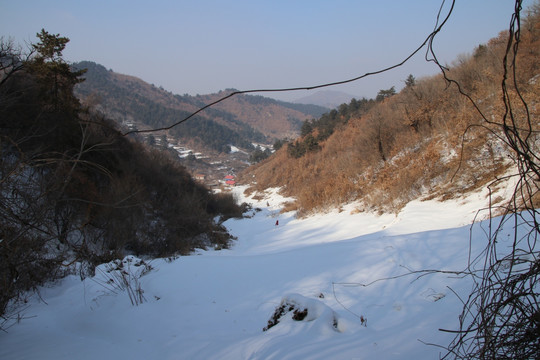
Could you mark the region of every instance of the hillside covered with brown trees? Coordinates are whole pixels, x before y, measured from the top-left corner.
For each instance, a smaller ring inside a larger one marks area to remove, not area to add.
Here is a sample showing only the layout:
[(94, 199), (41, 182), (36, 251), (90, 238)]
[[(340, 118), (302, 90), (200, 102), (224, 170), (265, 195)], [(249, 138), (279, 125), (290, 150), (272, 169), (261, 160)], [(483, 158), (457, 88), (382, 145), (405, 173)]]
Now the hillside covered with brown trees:
[[(397, 94), (393, 89), (381, 90), (376, 100), (353, 100), (317, 121), (304, 123), (301, 137), (285, 145), (270, 158), (250, 168), (243, 176), (244, 182), (254, 184), (248, 191), (261, 190), (271, 187), (281, 187), (283, 193), (298, 200), (289, 207), (300, 209), (302, 214), (338, 206), (343, 203), (360, 199), (364, 206), (358, 210), (397, 211), (408, 202), (416, 198), (454, 197), (486, 186), (510, 172), (516, 155), (508, 149), (509, 141), (503, 132), (509, 133), (505, 121), (509, 118), (517, 128), (528, 129), (528, 141), (537, 136), (539, 128), (540, 68), (540, 9), (537, 3), (523, 22), (520, 33), (520, 48), (515, 60), (507, 50), (508, 31), (503, 31), (487, 43), (479, 45), (470, 54), (460, 56), (451, 64), (443, 67), (444, 74), (418, 79), (411, 75), (405, 80), (406, 86)], [(513, 101), (529, 105), (519, 109), (509, 109)], [(537, 148), (530, 151), (537, 153)]]
[[(206, 109), (181, 125), (168, 130), (168, 135), (195, 149), (224, 153), (230, 152), (230, 146), (235, 146), (250, 152), (254, 150), (253, 143), (271, 144), (278, 139), (296, 137), (302, 121), (320, 116), (327, 109), (316, 105), (293, 104), (264, 97), (245, 94), (233, 97)], [(135, 128), (140, 130), (153, 129), (171, 126), (234, 90), (224, 90), (215, 94), (191, 96), (187, 94), (177, 95), (148, 83), (136, 77), (117, 73), (93, 62), (83, 61), (73, 65), (78, 69), (86, 69), (83, 82), (75, 86), (75, 92), (82, 102), (96, 109), (115, 122), (131, 130)]]

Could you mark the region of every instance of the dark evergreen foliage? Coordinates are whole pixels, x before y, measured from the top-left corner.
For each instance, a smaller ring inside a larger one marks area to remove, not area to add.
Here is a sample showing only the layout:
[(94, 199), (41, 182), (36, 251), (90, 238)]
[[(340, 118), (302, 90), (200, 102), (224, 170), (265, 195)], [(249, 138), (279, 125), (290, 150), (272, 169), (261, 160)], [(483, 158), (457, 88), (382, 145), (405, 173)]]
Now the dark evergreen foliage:
[(320, 149), (319, 143), (325, 140), (332, 135), (337, 127), (345, 125), (351, 117), (360, 117), (370, 109), (377, 101), (364, 98), (357, 100), (353, 98), (349, 104), (342, 104), (336, 109), (322, 115), (319, 119), (303, 122), (301, 129), (301, 135), (302, 139), (296, 141), (288, 144), (288, 154), (295, 159), (301, 157), (308, 152)]
[(396, 93), (395, 87), (393, 85), (391, 88), (387, 89), (380, 89), (376, 97), (376, 101), (381, 101), (385, 99), (395, 95)]
[(410, 73), (405, 81), (405, 86), (408, 88), (410, 88), (416, 85), (416, 81), (415, 77), (411, 74)]
[(259, 147), (257, 147), (250, 155), (249, 161), (252, 163), (256, 163), (261, 161), (267, 158), (272, 154), (271, 150), (267, 148), (263, 150)]
[(280, 149), (283, 145), (284, 145), (289, 141), (286, 139), (279, 139), (275, 141), (273, 145), (273, 149), (276, 151)]
[[(24, 293), (47, 281), (64, 275), (69, 268), (66, 264), (80, 262), (81, 277), (91, 275), (95, 265), (132, 253), (151, 256), (165, 256), (188, 253), (197, 247), (227, 247), (231, 236), (213, 220), (217, 217), (241, 216), (241, 208), (227, 195), (214, 196), (207, 188), (193, 180), (186, 170), (164, 152), (153, 150), (121, 134), (112, 121), (81, 106), (73, 93), (73, 86), (80, 81), (81, 70), (71, 71), (60, 57), (68, 39), (43, 31), (38, 36), (42, 41), (35, 46), (37, 53), (25, 61), (18, 72), (0, 84), (0, 316), (4, 315), (10, 303), (22, 297)], [(132, 105), (139, 111), (154, 111), (165, 116), (167, 111), (159, 107), (147, 109), (135, 100)], [(201, 121), (203, 131), (211, 132), (217, 124)], [(97, 76), (107, 77), (106, 69), (97, 67)], [(230, 140), (233, 135), (226, 135), (225, 139)]]

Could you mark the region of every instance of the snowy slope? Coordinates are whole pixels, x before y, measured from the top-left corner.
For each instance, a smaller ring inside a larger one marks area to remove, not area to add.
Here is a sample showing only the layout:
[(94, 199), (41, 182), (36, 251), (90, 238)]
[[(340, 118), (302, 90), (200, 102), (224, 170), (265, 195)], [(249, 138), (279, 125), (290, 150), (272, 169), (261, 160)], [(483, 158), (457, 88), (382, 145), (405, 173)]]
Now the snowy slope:
[[(104, 285), (111, 275), (101, 267), (96, 279), (81, 279), (72, 275), (60, 283), (40, 290), (43, 301), (34, 298), (24, 313), (25, 319), (0, 335), (0, 359), (309, 359), (437, 359), (441, 349), (424, 343), (447, 344), (452, 337), (438, 328), (456, 329), (461, 306), (454, 292), (466, 295), (471, 285), (468, 281), (440, 274), (419, 277), (414, 275), (402, 276), (409, 270), (431, 269), (462, 270), (467, 264), (471, 223), (486, 204), (485, 195), (479, 194), (458, 201), (442, 203), (434, 201), (410, 203), (398, 216), (355, 213), (354, 206), (300, 220), (291, 213), (279, 214), (279, 206), (284, 200), (274, 191), (261, 201), (247, 200), (260, 209), (250, 219), (228, 220), (225, 224), (238, 239), (230, 250), (201, 251), (194, 255), (170, 261), (159, 259), (151, 261), (152, 270), (139, 279), (147, 302), (133, 307), (127, 294)], [(299, 307), (309, 309), (304, 321), (294, 321), (292, 312), (285, 314), (280, 323), (263, 332), (281, 300), (297, 303)], [(481, 224), (473, 226), (473, 251), (481, 250), (486, 239)], [(237, 188), (238, 196), (243, 202), (242, 188)], [(131, 264), (129, 271), (140, 270)]]

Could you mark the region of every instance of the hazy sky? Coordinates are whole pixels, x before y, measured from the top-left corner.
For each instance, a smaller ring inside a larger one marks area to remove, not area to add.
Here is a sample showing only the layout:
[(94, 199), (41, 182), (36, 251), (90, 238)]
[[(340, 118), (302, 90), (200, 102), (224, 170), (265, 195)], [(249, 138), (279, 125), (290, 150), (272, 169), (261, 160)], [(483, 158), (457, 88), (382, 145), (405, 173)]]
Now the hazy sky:
[[(80, 1), (76, 0), (0, 0), (0, 35), (13, 38), (17, 43), (36, 42), (36, 33), (42, 29), (71, 38), (63, 56), (70, 62), (86, 60), (95, 61), (114, 71), (135, 76), (177, 94), (207, 94), (231, 87), (242, 90), (265, 88), (302, 87), (343, 80), (387, 67), (401, 61), (425, 40), (434, 27), (442, 0), (193, 0), (105, 0)], [(513, 0), (457, 0), (451, 19), (435, 41), (438, 58), (450, 64), (460, 54), (471, 53), (476, 46), (486, 42), (508, 27), (514, 4)], [(358, 97), (374, 97), (378, 90), (395, 86), (399, 90), (408, 74), (418, 77), (435, 73), (436, 67), (423, 59), (424, 51), (407, 65), (387, 73), (330, 89), (346, 92)], [(305, 96), (306, 92), (263, 95), (291, 100)], [(447, 0), (444, 7), (446, 15), (451, 1)]]

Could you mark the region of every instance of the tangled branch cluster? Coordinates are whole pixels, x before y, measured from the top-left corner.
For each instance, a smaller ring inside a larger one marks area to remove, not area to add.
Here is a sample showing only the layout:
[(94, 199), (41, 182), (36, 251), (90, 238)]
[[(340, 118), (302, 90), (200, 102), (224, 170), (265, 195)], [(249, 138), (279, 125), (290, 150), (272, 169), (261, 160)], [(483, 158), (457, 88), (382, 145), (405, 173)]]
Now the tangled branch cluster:
[[(459, 330), (453, 331), (456, 335), (451, 344), (446, 348), (448, 352), (444, 358), (469, 359), (540, 359), (540, 291), (539, 214), (535, 206), (538, 197), (540, 174), (540, 159), (537, 154), (538, 130), (536, 120), (532, 119), (528, 104), (522, 95), (517, 81), (516, 62), (520, 43), (522, 0), (516, 0), (514, 13), (510, 23), (506, 51), (503, 61), (502, 100), (504, 104), (504, 114), (499, 121), (489, 121), (474, 104), (491, 131), (498, 133), (499, 137), (512, 151), (517, 171), (517, 180), (513, 195), (500, 218), (491, 218), (487, 244), (482, 254), (469, 262), (469, 274), (474, 282), (473, 290), (464, 303)], [(509, 241), (503, 241), (503, 227), (514, 229)]]

